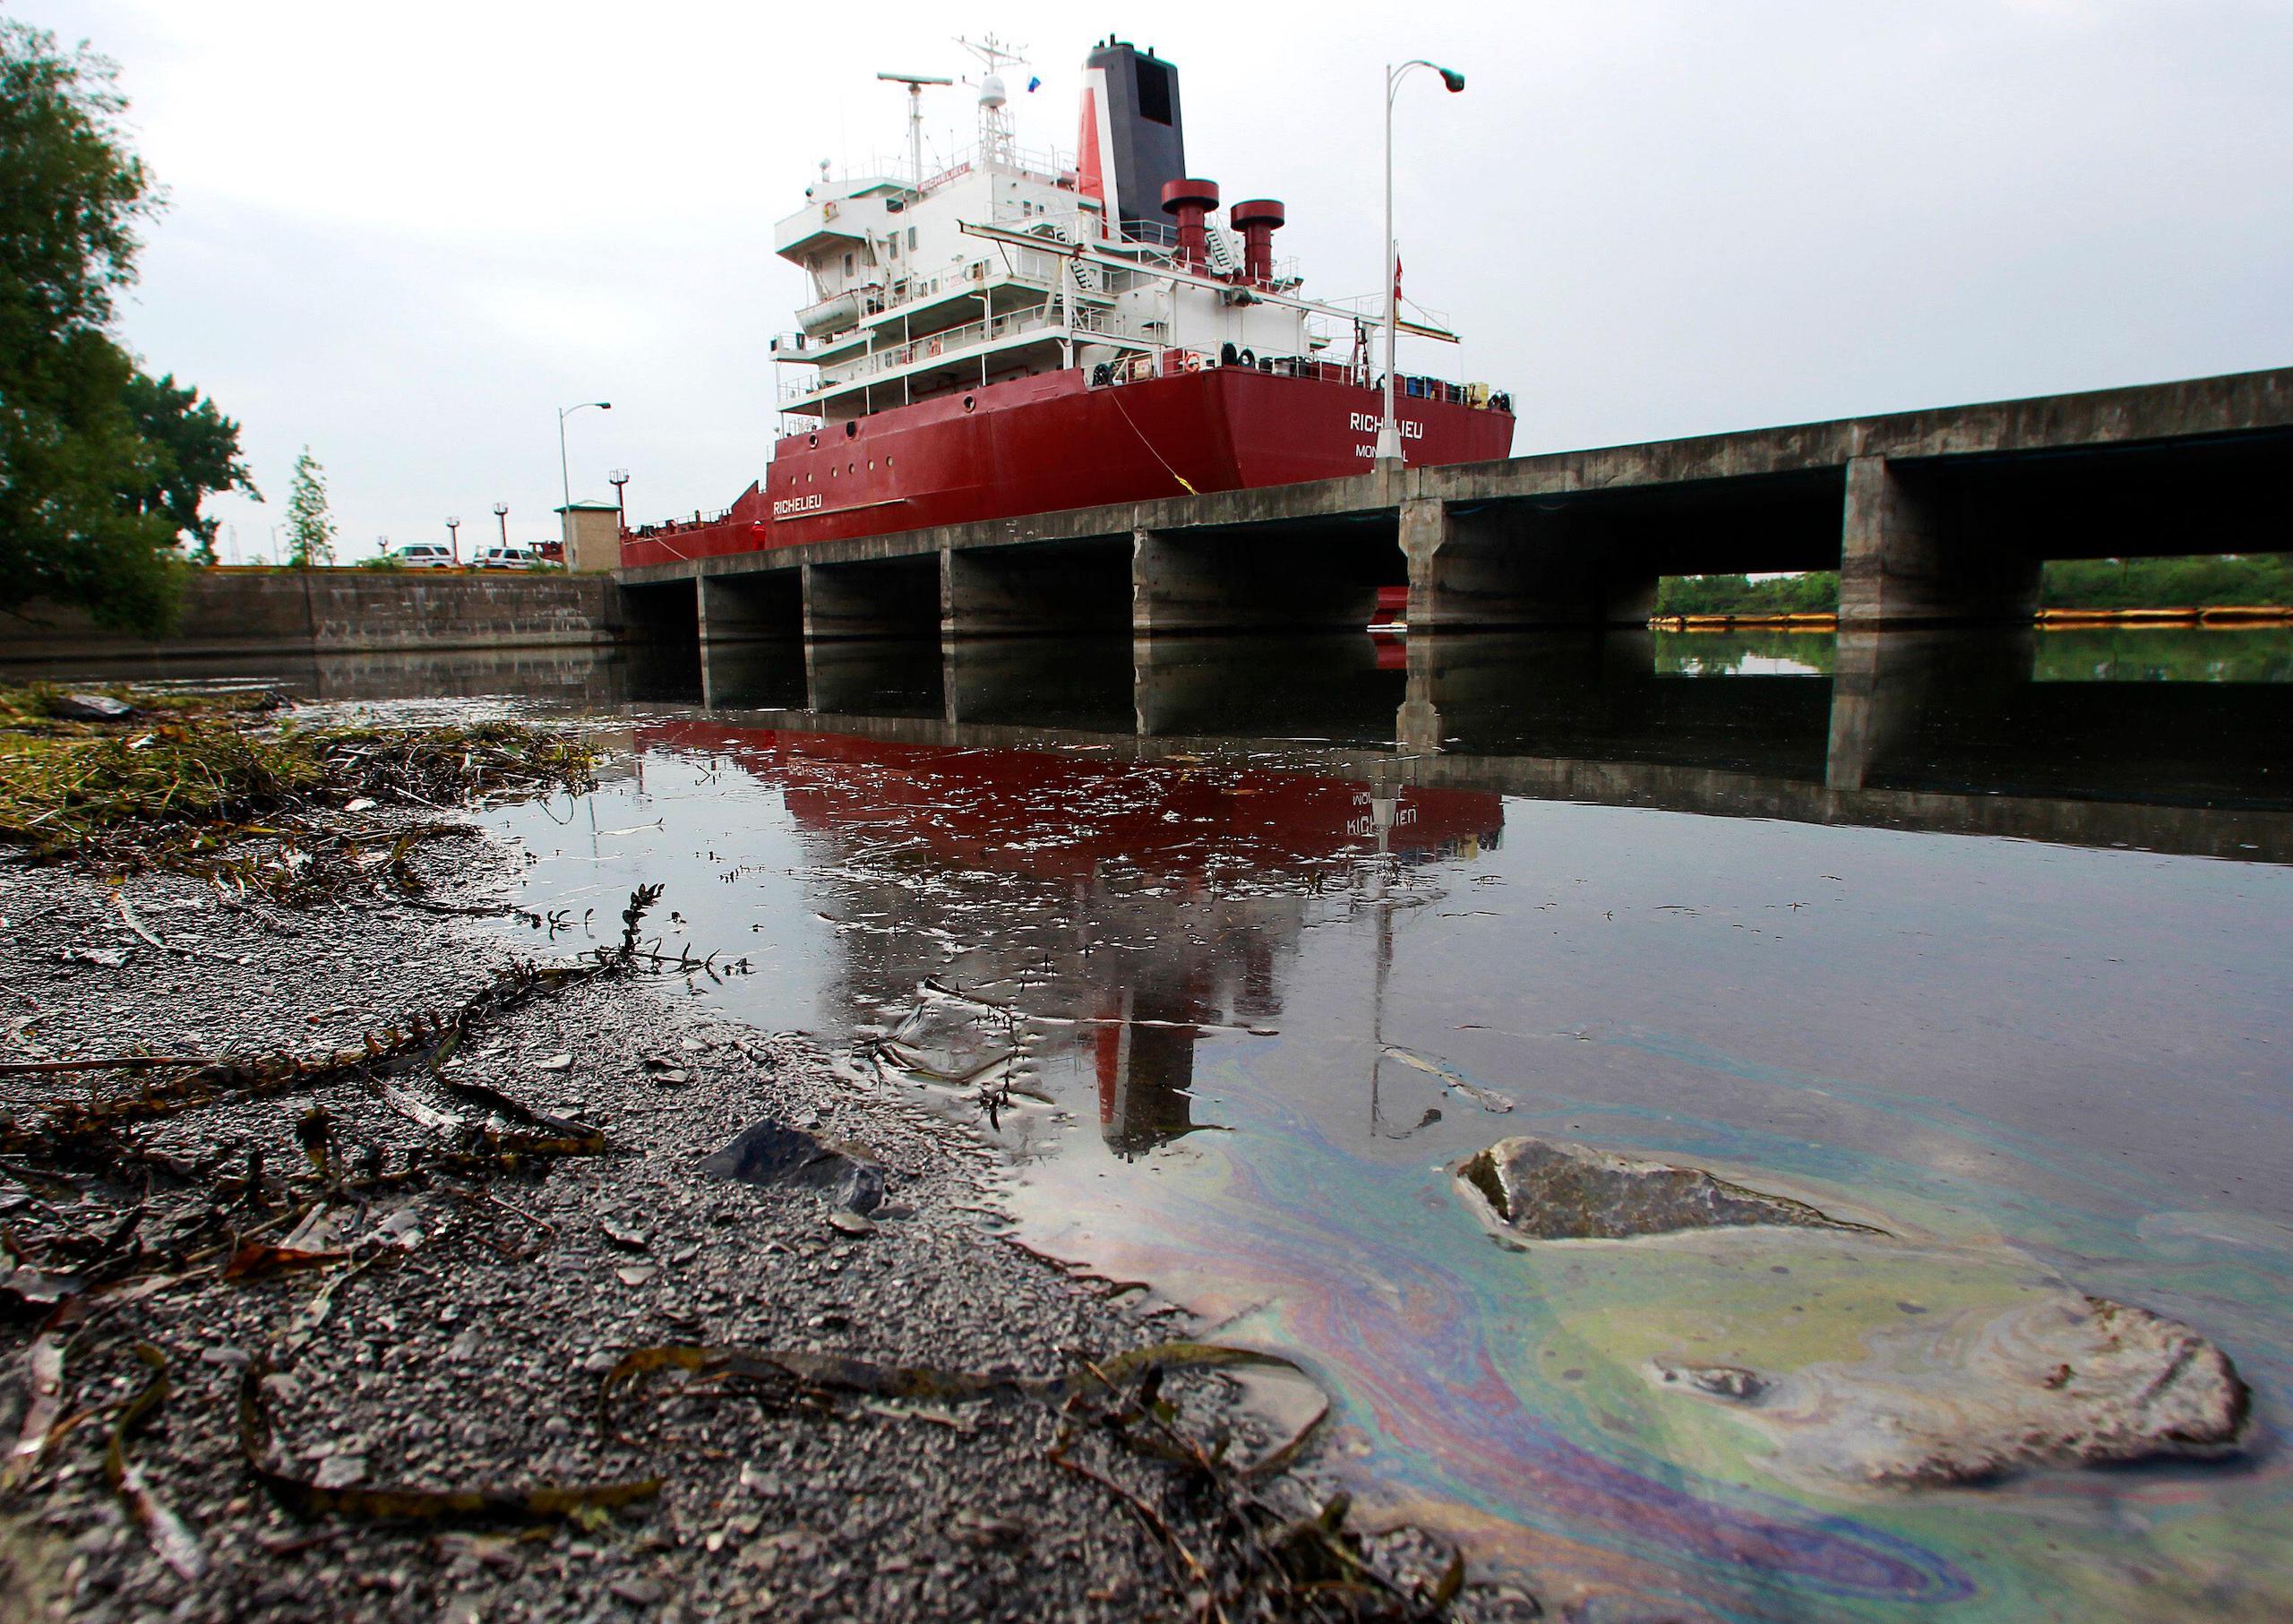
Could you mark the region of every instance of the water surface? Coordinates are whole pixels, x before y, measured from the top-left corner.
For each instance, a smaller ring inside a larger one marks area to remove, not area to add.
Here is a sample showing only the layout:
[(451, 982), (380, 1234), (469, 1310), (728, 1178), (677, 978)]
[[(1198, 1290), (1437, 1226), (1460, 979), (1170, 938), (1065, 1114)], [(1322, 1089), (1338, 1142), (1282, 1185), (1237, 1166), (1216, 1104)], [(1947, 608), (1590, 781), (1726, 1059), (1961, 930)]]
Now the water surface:
[[(629, 762), (595, 797), (497, 817), (535, 855), (526, 906), (608, 919), (633, 884), (666, 881), (683, 941), (747, 955), (756, 973), (691, 989), (749, 1020), (810, 1030), (848, 1058), (856, 1084), (906, 1089), (1012, 1151), (1012, 1211), (1029, 1242), (1181, 1300), (1221, 1321), (1220, 1335), (1300, 1356), (1334, 1396), (1333, 1455), (1387, 1515), (1420, 1518), (1588, 1619), (2278, 1618), (2293, 1610), (2293, 1508), (2280, 1438), (2293, 1298), (2293, 696), (2286, 633), (2172, 632), (1978, 638), (1477, 638), (1380, 649), (1366, 640), (717, 649), (684, 679), (691, 703), (620, 703)], [(2181, 1319), (2228, 1349), (2259, 1396), (2250, 1446), (2237, 1461), (2033, 1474), (1983, 1488), (1880, 1491), (1808, 1477), (1756, 1429), (1650, 1382), (1648, 1361), (1671, 1348), (1742, 1344), (1772, 1359), (1848, 1357), (1873, 1323), (2054, 1281)], [(1499, 1245), (1454, 1185), (1456, 1160), (1516, 1131), (1697, 1164), (1880, 1222), (1898, 1238), (1883, 1254), (1779, 1230), (1714, 1244)]]

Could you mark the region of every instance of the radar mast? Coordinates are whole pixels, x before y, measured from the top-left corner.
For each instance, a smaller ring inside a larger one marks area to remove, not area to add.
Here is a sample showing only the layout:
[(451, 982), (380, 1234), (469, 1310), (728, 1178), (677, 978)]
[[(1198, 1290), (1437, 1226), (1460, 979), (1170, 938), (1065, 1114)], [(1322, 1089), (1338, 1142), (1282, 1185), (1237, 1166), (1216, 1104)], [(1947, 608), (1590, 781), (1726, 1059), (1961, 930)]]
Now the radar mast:
[(1027, 66), (1024, 46), (1015, 46), (989, 32), (977, 42), (960, 37), (956, 42), (983, 64), (983, 75), (975, 82), (978, 91), (980, 157), (986, 163), (1008, 167), (1017, 163), (1013, 125), (1002, 70), (1008, 66)]

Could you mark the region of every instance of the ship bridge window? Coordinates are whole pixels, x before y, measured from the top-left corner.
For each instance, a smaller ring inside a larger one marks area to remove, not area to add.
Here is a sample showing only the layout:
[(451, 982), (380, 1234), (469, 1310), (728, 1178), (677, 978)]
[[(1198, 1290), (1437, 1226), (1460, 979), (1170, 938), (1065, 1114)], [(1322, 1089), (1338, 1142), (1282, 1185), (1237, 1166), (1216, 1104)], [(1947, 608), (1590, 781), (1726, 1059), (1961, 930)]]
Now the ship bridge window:
[(894, 231), (889, 239), (888, 247), (889, 259), (896, 261), (899, 258), (900, 249), (899, 232)]
[(844, 257), (844, 272), (846, 276), (850, 277), (855, 273), (855, 262), (854, 253), (846, 253)]
[(906, 228), (906, 245), (911, 253), (915, 250), (917, 244), (917, 228), (911, 226)]

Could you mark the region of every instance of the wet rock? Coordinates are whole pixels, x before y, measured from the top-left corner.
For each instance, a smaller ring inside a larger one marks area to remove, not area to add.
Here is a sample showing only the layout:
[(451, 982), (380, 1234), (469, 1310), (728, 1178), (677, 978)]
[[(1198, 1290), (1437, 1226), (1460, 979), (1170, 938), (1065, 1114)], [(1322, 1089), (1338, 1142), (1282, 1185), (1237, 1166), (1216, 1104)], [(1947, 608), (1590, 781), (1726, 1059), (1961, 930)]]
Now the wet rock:
[(347, 1488), (363, 1482), (367, 1475), (368, 1463), (363, 1456), (338, 1453), (328, 1456), (320, 1465), (315, 1474), (316, 1486), (323, 1490)]
[(1771, 1377), (1726, 1367), (1658, 1366), (1659, 1381), (1728, 1403), (1769, 1435), (1782, 1463), (1806, 1475), (1904, 1486), (1976, 1484), (2027, 1470), (2117, 1465), (2164, 1456), (2214, 1456), (2235, 1445), (2248, 1418), (2250, 1393), (2226, 1353), (2190, 1328), (2139, 1308), (2070, 1292), (2056, 1292), (2009, 1308), (1871, 1334), (1864, 1360), (1819, 1362)]
[(108, 695), (86, 692), (73, 692), (56, 696), (48, 700), (47, 708), (50, 715), (57, 719), (95, 722), (109, 722), (131, 719), (140, 714), (134, 705)]
[(1499, 1220), (1516, 1232), (1542, 1240), (1624, 1239), (1690, 1230), (1760, 1224), (1874, 1233), (1866, 1226), (1837, 1220), (1805, 1203), (1736, 1185), (1702, 1170), (1630, 1158), (1593, 1147), (1520, 1135), (1501, 1141), (1462, 1164), (1457, 1175), (1486, 1201)]
[(122, 967), (128, 962), (132, 949), (69, 948), (62, 950), (59, 956), (64, 962), (86, 964), (100, 967)]
[(650, 1238), (649, 1232), (640, 1226), (626, 1224), (610, 1216), (603, 1216), (598, 1220), (599, 1230), (613, 1246), (633, 1251), (642, 1251), (648, 1249)]
[(881, 1167), (863, 1153), (769, 1120), (751, 1125), (719, 1151), (703, 1159), (699, 1167), (705, 1175), (770, 1187), (800, 1187), (823, 1190), (838, 1206), (857, 1212), (867, 1212), (881, 1203), (884, 1185)]
[(1736, 1402), (1754, 1402), (1768, 1390), (1769, 1382), (1755, 1371), (1733, 1366), (1684, 1365), (1662, 1367), (1662, 1379), (1667, 1382), (1684, 1381), (1697, 1391), (1713, 1397)]
[(657, 1580), (639, 1577), (614, 1580), (608, 1587), (612, 1594), (631, 1605), (642, 1608), (657, 1606), (666, 1598), (666, 1591)]

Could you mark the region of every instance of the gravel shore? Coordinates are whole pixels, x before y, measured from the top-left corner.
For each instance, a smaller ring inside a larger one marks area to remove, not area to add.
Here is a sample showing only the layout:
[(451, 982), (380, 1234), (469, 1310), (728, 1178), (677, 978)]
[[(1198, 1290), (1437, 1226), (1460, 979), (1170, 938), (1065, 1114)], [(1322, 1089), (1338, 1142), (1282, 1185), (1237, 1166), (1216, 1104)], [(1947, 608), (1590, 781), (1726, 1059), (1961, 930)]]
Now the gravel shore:
[[(990, 1149), (902, 1098), (857, 1089), (808, 1038), (737, 1028), (688, 994), (683, 976), (624, 971), (539, 993), (475, 1027), (442, 1069), (393, 1080), (354, 1070), (254, 1098), (228, 1098), (123, 1128), (137, 1164), (65, 1170), (0, 1161), (0, 1217), (19, 1262), (0, 1344), (10, 1373), (0, 1429), (16, 1484), (0, 1499), (1, 1613), (30, 1619), (1126, 1618), (1275, 1612), (1259, 1594), (1189, 1575), (1182, 1548), (1212, 1551), (1236, 1525), (1223, 1495), (1088, 1426), (1059, 1464), (1060, 1405), (1040, 1396), (904, 1396), (811, 1387), (776, 1396), (706, 1373), (631, 1375), (601, 1426), (600, 1388), (630, 1349), (722, 1345), (992, 1375), (1049, 1375), (1186, 1334), (1179, 1315), (1038, 1259), (1004, 1239)], [(421, 1010), (449, 1011), (495, 981), (511, 955), (439, 903), (498, 907), (520, 859), (476, 835), (421, 846), (428, 909), (365, 898), (296, 910), (224, 903), (208, 881), (158, 873), (113, 884), (61, 869), (0, 861), (0, 1060), (342, 1051)], [(610, 1148), (484, 1176), (389, 1176), (439, 1142), (425, 1111), (486, 1118), (458, 1082), (604, 1130)], [(760, 1119), (805, 1130), (880, 1165), (884, 1195), (863, 1216), (813, 1190), (707, 1178), (697, 1164)], [(451, 1511), (384, 1525), (354, 1510), (289, 1508), (254, 1466), (325, 1490), (502, 1491), (659, 1482), (623, 1505), (505, 1519)], [(147, 1086), (127, 1072), (51, 1070), (0, 1076), (0, 1110), (24, 1125), (62, 1100), (133, 1096)], [(1237, 1407), (1223, 1377), (1174, 1374), (1172, 1422), (1191, 1437), (1234, 1428), (1238, 1456), (1279, 1441)], [(1446, 1554), (1405, 1535), (1372, 1543), (1402, 1586), (1430, 1594)], [(1258, 1504), (1310, 1517), (1327, 1497), (1301, 1478), (1273, 1474), (1250, 1484)], [(49, 1416), (84, 1425), (27, 1431), (41, 1340), (63, 1356)], [(123, 1433), (116, 1487), (106, 1459), (114, 1429), (162, 1360), (169, 1390)], [(107, 1286), (56, 1307), (74, 1250), (107, 1259)], [(1473, 1614), (1522, 1614), (1526, 1599), (1467, 1591)], [(226, 1242), (187, 1255), (172, 1239), (222, 1222)], [(295, 1202), (287, 1178), (362, 1192)], [(268, 1435), (243, 1435), (243, 1393), (254, 1395)], [(260, 1259), (253, 1240), (336, 1259)]]

